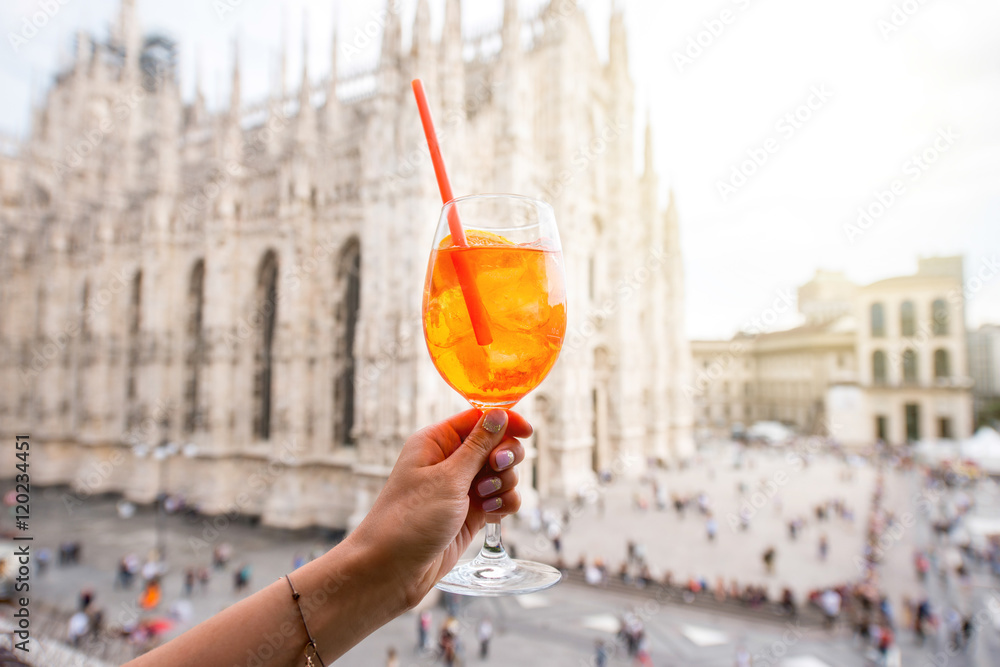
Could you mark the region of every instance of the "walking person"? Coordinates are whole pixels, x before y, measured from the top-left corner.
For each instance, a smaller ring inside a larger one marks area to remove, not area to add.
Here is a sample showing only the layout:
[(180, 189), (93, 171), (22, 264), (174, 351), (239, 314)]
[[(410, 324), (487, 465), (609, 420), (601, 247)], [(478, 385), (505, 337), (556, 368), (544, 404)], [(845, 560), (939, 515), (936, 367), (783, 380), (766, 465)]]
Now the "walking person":
[(600, 640), (595, 640), (595, 646), (594, 667), (607, 667), (608, 663), (608, 650), (605, 643)]
[(432, 621), (431, 613), (427, 610), (423, 610), (418, 617), (418, 641), (417, 650), (418, 652), (429, 648), (429, 637)]
[(837, 591), (831, 588), (826, 590), (820, 597), (820, 605), (825, 617), (825, 622), (824, 624), (827, 629), (832, 630), (839, 616), (842, 602), (842, 597)]
[(762, 559), (768, 575), (772, 575), (774, 572), (774, 565), (776, 554), (774, 547), (769, 547), (763, 552)]
[(451, 617), (442, 626), (439, 638), (439, 647), (443, 664), (447, 667), (455, 667), (457, 656), (457, 639), (451, 629)]
[(480, 658), (484, 660), (488, 658), (489, 648), (489, 644), (493, 634), (493, 627), (490, 619), (487, 617), (481, 620), (478, 629), (478, 639), (480, 643)]
[(387, 652), (386, 667), (400, 667), (400, 662), (397, 653), (396, 649), (394, 647), (390, 647)]
[(86, 635), (89, 629), (89, 618), (84, 610), (80, 609), (71, 616), (69, 621), (68, 636), (70, 642), (74, 647), (78, 646), (82, 637)]

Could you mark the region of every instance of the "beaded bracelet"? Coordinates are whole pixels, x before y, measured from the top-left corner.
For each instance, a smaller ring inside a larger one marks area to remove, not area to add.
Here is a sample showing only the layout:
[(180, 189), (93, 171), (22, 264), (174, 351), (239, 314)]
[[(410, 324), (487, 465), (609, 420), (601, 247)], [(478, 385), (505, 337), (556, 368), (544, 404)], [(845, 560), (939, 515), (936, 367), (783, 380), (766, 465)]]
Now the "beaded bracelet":
[[(308, 638), (308, 642), (303, 651), (306, 658), (306, 667), (314, 667), (313, 656), (319, 663), (320, 667), (326, 667), (318, 653), (316, 643), (311, 634), (308, 627), (299, 601), (300, 595), (296, 590), (289, 576), (284, 575), (290, 587), (293, 599), (299, 612), (302, 623)], [(311, 648), (312, 654), (308, 653)]]

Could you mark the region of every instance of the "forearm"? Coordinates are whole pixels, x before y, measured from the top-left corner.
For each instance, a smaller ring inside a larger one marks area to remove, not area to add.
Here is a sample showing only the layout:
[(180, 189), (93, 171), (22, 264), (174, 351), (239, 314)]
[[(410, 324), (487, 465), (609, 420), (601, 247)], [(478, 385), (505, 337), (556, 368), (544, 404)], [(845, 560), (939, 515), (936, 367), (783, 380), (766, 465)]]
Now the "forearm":
[[(374, 550), (350, 538), (330, 552), (293, 572), (291, 578), (300, 596), (299, 603), (322, 660), (329, 665), (370, 633), (405, 610), (408, 604), (397, 583), (384, 576), (383, 565)], [(287, 581), (281, 579), (197, 626), (183, 635), (152, 652), (133, 661), (128, 667), (192, 666), (207, 667), (236, 667), (248, 665), (293, 666), (303, 665), (307, 635)]]

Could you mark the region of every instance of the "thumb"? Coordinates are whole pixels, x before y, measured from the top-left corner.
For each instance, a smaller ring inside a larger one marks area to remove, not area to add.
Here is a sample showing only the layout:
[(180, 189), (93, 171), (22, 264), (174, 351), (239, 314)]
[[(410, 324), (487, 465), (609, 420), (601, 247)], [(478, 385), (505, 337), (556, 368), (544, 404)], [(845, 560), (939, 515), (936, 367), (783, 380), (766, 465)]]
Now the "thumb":
[(457, 474), (467, 478), (470, 483), (483, 466), (487, 464), (489, 455), (496, 446), (503, 440), (508, 423), (508, 416), (506, 411), (501, 409), (492, 409), (484, 414), (472, 431), (448, 459)]

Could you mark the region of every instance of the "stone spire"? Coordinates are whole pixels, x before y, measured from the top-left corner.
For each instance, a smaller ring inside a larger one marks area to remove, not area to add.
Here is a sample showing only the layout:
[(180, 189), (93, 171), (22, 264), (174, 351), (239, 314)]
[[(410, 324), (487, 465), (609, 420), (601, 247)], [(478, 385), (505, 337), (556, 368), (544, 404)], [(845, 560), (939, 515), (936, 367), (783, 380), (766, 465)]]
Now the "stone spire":
[(334, 9), (334, 25), (332, 34), (330, 71), (326, 94), (325, 117), (327, 135), (336, 136), (338, 132), (337, 123), (337, 117), (339, 113), (339, 99), (337, 95), (338, 69), (338, 41), (337, 26), (339, 22), (337, 18), (337, 8)]
[(200, 47), (196, 47), (195, 70), (195, 91), (189, 120), (192, 126), (197, 126), (206, 118), (206, 102), (203, 88)]
[(659, 214), (659, 179), (655, 169), (653, 135), (650, 113), (647, 109), (644, 148), (644, 168), (640, 183), (642, 207), (640, 213), (640, 218), (643, 222), (643, 228), (647, 230), (646, 240), (652, 247), (662, 248), (664, 244), (664, 237), (660, 225), (656, 224)]
[(627, 34), (624, 21), (624, 15), (622, 7), (616, 2), (613, 9), (610, 22), (609, 64), (612, 70), (623, 70), (627, 72), (628, 64)]
[(524, 185), (524, 170), (519, 161), (524, 151), (524, 145), (528, 132), (526, 125), (527, 119), (521, 104), (525, 97), (526, 84), (521, 45), (521, 25), (518, 8), (518, 0), (505, 0), (502, 30), (502, 49), (500, 56), (497, 79), (500, 85), (494, 95), (495, 104), (498, 112), (499, 128), (497, 139), (494, 187), (500, 192), (521, 192)]
[[(174, 77), (166, 77), (159, 95), (162, 101), (157, 106), (158, 119), (155, 128), (157, 163), (156, 176), (158, 194), (167, 196), (163, 206), (168, 206), (180, 188), (180, 158), (179, 145), (182, 110), (180, 90)], [(165, 220), (165, 210), (158, 205), (157, 214)]]
[[(413, 32), (412, 49), (413, 56), (417, 58), (423, 58), (433, 54), (433, 44), (431, 32), (431, 18), (428, 0), (418, 0)], [(418, 75), (423, 75), (423, 73), (418, 73)]]
[(242, 146), (243, 138), (241, 124), (241, 84), (239, 38), (233, 38), (233, 62), (231, 78), (231, 85), (229, 107), (223, 121), (224, 132), (223, 139), (222, 155), (226, 160), (239, 161), (242, 154)]
[(519, 14), (518, 0), (505, 0), (502, 31), (503, 54), (508, 57), (521, 51), (521, 26)]
[(136, 0), (122, 0), (120, 10), (118, 24), (116, 28), (117, 38), (125, 52), (125, 71), (127, 76), (138, 75), (141, 46), (141, 38), (136, 11)]
[(401, 54), (402, 40), (402, 29), (400, 13), (398, 9), (394, 9), (394, 4), (391, 0), (387, 0), (386, 15), (381, 53), (380, 65), (382, 69), (398, 67)]
[(81, 30), (77, 34), (76, 53), (75, 51), (74, 68), (75, 72), (79, 74), (85, 73), (90, 62), (89, 55), (90, 57), (91, 44), (89, 36), (86, 32)]
[(653, 135), (651, 121), (651, 112), (647, 108), (647, 113), (645, 135), (644, 158), (644, 166), (643, 179), (655, 179), (656, 177), (654, 162)]
[(280, 52), (278, 60), (278, 74), (280, 99), (283, 101), (287, 96), (287, 22), (286, 15), (284, 12), (282, 16), (281, 33), (281, 43)]
[(299, 108), (296, 137), (297, 148), (311, 150), (314, 146), (315, 139), (316, 117), (315, 110), (312, 104), (312, 90), (309, 75), (308, 62), (309, 58), (308, 41), (308, 17), (304, 12), (303, 17), (303, 35), (302, 39), (303, 57), (302, 75), (299, 93)]
[(444, 108), (448, 110), (460, 109), (464, 107), (465, 95), (465, 73), (463, 55), (461, 0), (447, 0), (441, 42), (441, 66), (440, 71), (441, 79), (442, 101)]
[(229, 113), (238, 119), (241, 106), (241, 87), (240, 58), (239, 41), (237, 36), (233, 43), (233, 67), (232, 71)]

